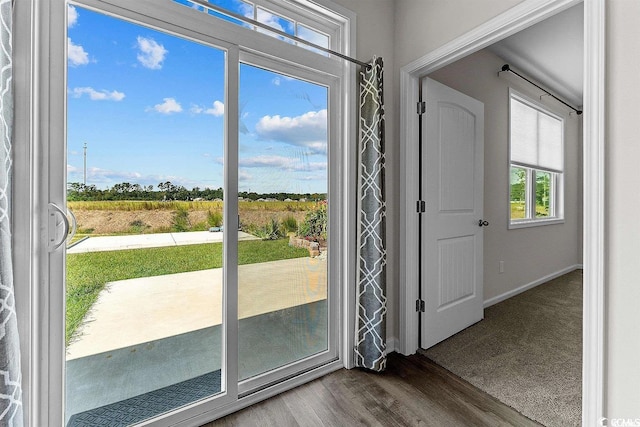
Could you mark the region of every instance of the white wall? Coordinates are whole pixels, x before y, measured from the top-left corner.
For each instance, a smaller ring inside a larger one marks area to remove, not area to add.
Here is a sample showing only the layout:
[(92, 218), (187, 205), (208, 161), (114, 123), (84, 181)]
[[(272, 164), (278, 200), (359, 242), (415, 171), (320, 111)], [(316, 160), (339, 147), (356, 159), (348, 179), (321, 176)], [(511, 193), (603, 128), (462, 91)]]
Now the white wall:
[(606, 285), (606, 309), (607, 313), (606, 336), (607, 363), (606, 382), (607, 418), (640, 418), (640, 318), (638, 314), (640, 303), (640, 215), (640, 175), (638, 171), (640, 164), (640, 62), (637, 55), (640, 50), (640, 2), (636, 0), (609, 0), (607, 4), (607, 20), (606, 49), (607, 55), (606, 100), (606, 154), (607, 158), (606, 187), (608, 201), (606, 211), (607, 220), (608, 255)]
[[(447, 66), (431, 74), (432, 78), (484, 103), (485, 111), (485, 169), (484, 217), (491, 225), (484, 230), (484, 300), (489, 300), (550, 275), (573, 267), (581, 262), (582, 255), (579, 251), (579, 241), (582, 232), (579, 220), (582, 214), (579, 188), (583, 182), (579, 163), (581, 115), (569, 114), (569, 110), (547, 97), (542, 102), (548, 109), (565, 119), (565, 223), (552, 225), (509, 230), (509, 156), (508, 124), (509, 110), (509, 87), (538, 101), (540, 92), (532, 90), (532, 86), (503, 72), (500, 78), (497, 73), (505, 61), (486, 49)], [(499, 261), (504, 261), (504, 273), (499, 273)]]
[(399, 172), (399, 149), (396, 118), (397, 93), (394, 89), (394, 66), (395, 62), (394, 47), (394, 22), (395, 4), (394, 0), (332, 0), (337, 3), (356, 13), (357, 19), (356, 56), (363, 61), (368, 61), (374, 55), (382, 57), (384, 61), (384, 73), (383, 77), (386, 125), (386, 164), (387, 228), (388, 253), (387, 268), (387, 296), (388, 300), (387, 333), (389, 345), (393, 347), (395, 339), (398, 335), (398, 307), (397, 303), (399, 267), (399, 237), (399, 191), (397, 187)]
[(463, 34), (518, 4), (523, 0), (396, 0), (396, 22), (395, 35), (396, 39), (395, 52), (397, 69)]

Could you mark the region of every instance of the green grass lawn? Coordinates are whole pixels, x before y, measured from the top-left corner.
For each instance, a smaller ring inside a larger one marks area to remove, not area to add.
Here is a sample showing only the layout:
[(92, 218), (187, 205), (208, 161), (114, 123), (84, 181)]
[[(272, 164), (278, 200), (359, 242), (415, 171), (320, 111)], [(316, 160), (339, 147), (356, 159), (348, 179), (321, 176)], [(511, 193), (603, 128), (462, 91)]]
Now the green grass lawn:
[[(66, 340), (67, 345), (89, 309), (94, 303), (107, 282), (127, 279), (203, 270), (222, 267), (222, 243), (206, 244), (140, 249), (72, 254), (67, 255)], [(290, 247), (287, 239), (268, 241), (247, 241), (239, 242), (238, 259), (240, 265), (288, 259), (309, 256), (308, 250)]]

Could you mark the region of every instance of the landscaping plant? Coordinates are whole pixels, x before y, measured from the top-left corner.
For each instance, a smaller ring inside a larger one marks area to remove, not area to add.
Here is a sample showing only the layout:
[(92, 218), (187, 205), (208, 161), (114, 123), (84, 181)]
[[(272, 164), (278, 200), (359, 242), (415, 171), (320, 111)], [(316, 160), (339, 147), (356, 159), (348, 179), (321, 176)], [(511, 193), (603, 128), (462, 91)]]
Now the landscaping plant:
[(304, 222), (302, 222), (298, 228), (298, 235), (308, 240), (318, 241), (326, 241), (327, 237), (327, 206), (326, 201), (317, 203), (316, 208), (307, 213)]

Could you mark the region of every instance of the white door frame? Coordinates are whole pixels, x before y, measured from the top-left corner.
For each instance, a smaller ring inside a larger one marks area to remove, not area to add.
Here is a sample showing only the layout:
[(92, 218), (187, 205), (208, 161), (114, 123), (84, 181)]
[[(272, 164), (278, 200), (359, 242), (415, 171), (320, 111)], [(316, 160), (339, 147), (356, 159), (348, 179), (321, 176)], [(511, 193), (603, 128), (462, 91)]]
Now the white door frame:
[[(605, 188), (604, 183), (604, 147), (605, 9), (605, 0), (584, 0), (585, 29), (584, 36), (584, 117), (583, 121), (584, 201), (583, 254), (584, 274), (583, 327), (583, 378), (582, 415), (583, 425), (597, 425), (604, 408), (604, 219)], [(405, 189), (401, 194), (400, 239), (400, 287), (399, 291), (400, 325), (398, 351), (406, 355), (415, 353), (418, 348), (418, 317), (415, 311), (415, 302), (418, 298), (417, 256), (418, 236), (413, 230), (418, 229), (418, 216), (415, 211), (415, 202), (418, 198), (418, 116), (415, 111), (418, 100), (420, 79), (438, 69), (443, 67), (581, 2), (581, 0), (526, 0), (509, 10), (401, 68), (400, 73), (400, 89), (401, 183)]]

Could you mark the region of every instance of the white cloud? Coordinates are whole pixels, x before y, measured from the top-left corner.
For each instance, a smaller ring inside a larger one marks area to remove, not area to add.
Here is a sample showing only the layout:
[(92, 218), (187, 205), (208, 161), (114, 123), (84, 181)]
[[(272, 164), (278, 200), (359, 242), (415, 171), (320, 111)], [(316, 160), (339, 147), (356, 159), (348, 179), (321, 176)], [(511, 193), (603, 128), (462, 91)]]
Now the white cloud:
[(256, 132), (260, 139), (278, 141), (297, 146), (308, 148), (313, 152), (320, 153), (326, 152), (327, 146), (327, 109), (316, 111), (311, 111), (296, 117), (266, 116), (262, 117), (256, 125)]
[(74, 173), (79, 171), (79, 168), (76, 167), (72, 165), (67, 164), (67, 173)]
[(267, 25), (278, 30), (285, 32), (285, 28), (282, 25), (280, 21), (280, 17), (272, 14), (262, 9), (258, 9), (256, 15), (257, 21)]
[(216, 117), (224, 116), (224, 104), (220, 101), (216, 100), (211, 108), (206, 108), (196, 105), (192, 105), (190, 111), (195, 114), (205, 114), (212, 115)]
[(323, 170), (327, 169), (327, 162), (305, 162), (298, 158), (294, 158), (274, 155), (260, 155), (255, 157), (241, 158), (239, 161), (239, 166), (247, 168), (262, 167), (278, 168), (279, 169), (291, 171), (302, 171)]
[(78, 13), (75, 7), (70, 5), (68, 6), (67, 15), (67, 22), (68, 28), (72, 28), (77, 22), (78, 18)]
[[(87, 170), (87, 181), (91, 183), (105, 183), (113, 181), (114, 183), (125, 182), (138, 182), (142, 176), (140, 173), (134, 172), (123, 172), (104, 169), (96, 167), (89, 167)], [(80, 173), (80, 169), (78, 167), (68, 166), (68, 173), (69, 172), (73, 172)], [(69, 169), (71, 167), (72, 170)]]
[[(328, 48), (329, 37), (321, 33), (315, 31), (302, 25), (298, 25), (298, 37), (299, 37), (321, 47)], [(309, 49), (326, 56), (326, 53), (317, 49), (301, 44), (301, 48), (302, 47)]]
[(225, 108), (224, 103), (221, 102), (217, 100), (213, 102), (213, 107), (206, 110), (205, 109), (205, 114), (209, 114), (213, 115), (217, 117), (224, 115)]
[(164, 98), (162, 103), (154, 105), (152, 108), (148, 108), (147, 110), (153, 110), (160, 113), (165, 114), (169, 114), (181, 112), (182, 108), (180, 104), (173, 98)]
[(159, 44), (154, 40), (150, 38), (146, 38), (139, 36), (137, 38), (137, 47), (139, 50), (137, 57), (138, 61), (145, 67), (151, 69), (162, 69), (162, 64), (168, 52), (163, 45)]
[(238, 177), (239, 181), (249, 181), (253, 179), (253, 176), (246, 171), (242, 169), (239, 169), (238, 172)]
[(274, 77), (271, 82), (272, 84), (276, 86), (280, 86), (281, 85), (283, 81), (291, 81), (296, 80), (288, 76), (283, 75), (279, 75), (279, 76)]
[(319, 182), (327, 179), (327, 176), (325, 175), (308, 175), (298, 178), (298, 180), (303, 181), (308, 181)]
[(87, 53), (82, 46), (74, 44), (70, 38), (68, 38), (68, 43), (67, 52), (69, 64), (73, 66), (85, 65), (89, 63), (89, 57)]
[(88, 95), (91, 100), (101, 100), (120, 101), (125, 98), (125, 94), (114, 90), (110, 92), (106, 90), (102, 90), (98, 91), (90, 87), (77, 87), (70, 91), (73, 97), (78, 98), (84, 95)]
[(253, 10), (254, 6), (251, 4), (243, 2), (239, 2), (241, 3), (238, 6), (238, 11), (246, 17), (251, 18), (253, 19), (254, 15), (253, 13), (254, 9)]

